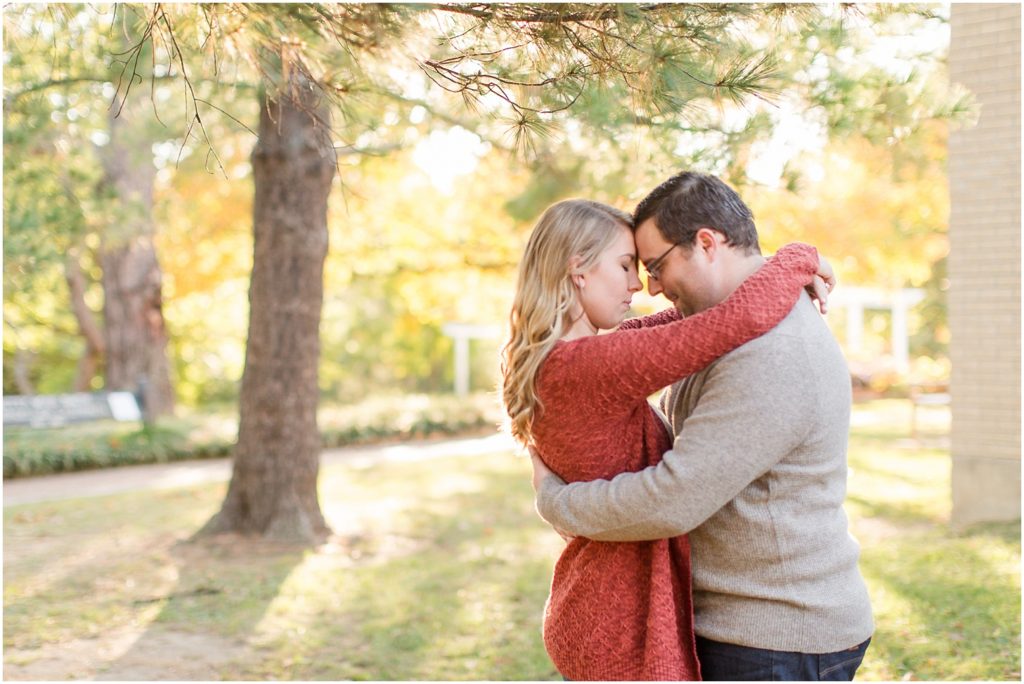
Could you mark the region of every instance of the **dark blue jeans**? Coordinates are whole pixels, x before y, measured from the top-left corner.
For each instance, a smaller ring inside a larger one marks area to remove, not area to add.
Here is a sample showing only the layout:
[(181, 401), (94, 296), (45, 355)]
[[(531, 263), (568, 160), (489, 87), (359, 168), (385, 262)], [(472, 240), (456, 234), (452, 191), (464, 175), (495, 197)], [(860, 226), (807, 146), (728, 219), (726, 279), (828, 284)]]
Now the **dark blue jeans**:
[(870, 639), (850, 649), (834, 653), (822, 654), (808, 654), (760, 649), (713, 641), (698, 636), (696, 642), (702, 677), (705, 681), (852, 681), (870, 643)]

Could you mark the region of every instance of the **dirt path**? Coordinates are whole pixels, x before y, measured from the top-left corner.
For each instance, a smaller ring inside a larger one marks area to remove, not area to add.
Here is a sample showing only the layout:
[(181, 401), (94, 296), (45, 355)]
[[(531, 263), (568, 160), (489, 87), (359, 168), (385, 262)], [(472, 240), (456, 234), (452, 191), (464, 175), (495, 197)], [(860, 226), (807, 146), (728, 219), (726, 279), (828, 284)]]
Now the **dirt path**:
[(45, 645), (40, 649), (27, 652), (11, 649), (5, 656), (3, 672), (5, 680), (38, 681), (81, 680), (85, 679), (117, 681), (176, 680), (208, 680), (217, 667), (246, 656), (248, 647), (208, 634), (192, 634), (168, 629), (132, 625), (116, 629), (97, 638), (86, 638)]
[[(142, 489), (162, 489), (191, 486), (208, 482), (228, 481), (231, 474), (231, 459), (222, 458), (147, 465), (124, 466), (107, 469), (3, 480), (3, 507), (47, 501), (106, 495)], [(433, 440), (350, 447), (326, 450), (321, 454), (321, 467), (344, 462), (362, 463), (416, 461), (447, 456), (462, 455), (468, 456), (514, 447), (512, 440), (502, 433), (488, 436), (442, 440)]]
[[(3, 679), (29, 681), (93, 680), (144, 681), (148, 680), (207, 681), (227, 673), (244, 671), (244, 664), (253, 661), (255, 646), (244, 639), (228, 639), (213, 634), (184, 632), (179, 626), (163, 625), (152, 620), (158, 609), (141, 604), (137, 616), (107, 630), (97, 623), (95, 633), (50, 643), (4, 647)], [(4, 507), (45, 501), (100, 496), (135, 490), (175, 488), (230, 479), (231, 460), (219, 459), (124, 467), (4, 481)], [(383, 462), (413, 462), (453, 456), (473, 456), (514, 447), (506, 435), (478, 437), (399, 443), (328, 450), (322, 454), (321, 466), (341, 464), (359, 468)], [(216, 541), (180, 548), (177, 539), (153, 537), (143, 553), (158, 559), (165, 557), (170, 575), (149, 578), (151, 594), (160, 595), (175, 591), (183, 574), (193, 578), (215, 573), (225, 561)], [(83, 541), (84, 553), (76, 562), (116, 552), (90, 538)], [(348, 562), (349, 555), (328, 549), (322, 562)], [(67, 544), (66, 538), (35, 540), (43, 544)], [(50, 568), (57, 574), (68, 572), (68, 563)], [(331, 542), (335, 547), (346, 542), (342, 539)], [(38, 574), (41, 584), (51, 580)]]

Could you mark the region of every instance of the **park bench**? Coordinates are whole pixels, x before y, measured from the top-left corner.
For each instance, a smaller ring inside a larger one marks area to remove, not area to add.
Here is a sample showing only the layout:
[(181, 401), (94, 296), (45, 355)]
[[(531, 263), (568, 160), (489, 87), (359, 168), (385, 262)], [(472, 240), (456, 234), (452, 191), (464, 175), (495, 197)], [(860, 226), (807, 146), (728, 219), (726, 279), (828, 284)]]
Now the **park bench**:
[(911, 387), (909, 397), (912, 405), (911, 422), (911, 438), (918, 441), (918, 411), (923, 408), (949, 406), (951, 402), (951, 396), (946, 385), (916, 385)]
[(67, 424), (111, 419), (119, 421), (142, 421), (143, 417), (139, 401), (134, 393), (125, 391), (90, 392), (49, 395), (15, 395), (3, 397), (3, 425), (14, 427), (20, 426), (37, 428), (62, 426)]

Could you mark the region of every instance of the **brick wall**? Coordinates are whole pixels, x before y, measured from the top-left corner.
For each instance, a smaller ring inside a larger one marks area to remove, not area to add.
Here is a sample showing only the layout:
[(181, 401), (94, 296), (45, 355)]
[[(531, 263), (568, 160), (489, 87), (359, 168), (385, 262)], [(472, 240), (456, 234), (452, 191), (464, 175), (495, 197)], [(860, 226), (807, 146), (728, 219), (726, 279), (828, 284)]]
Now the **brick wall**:
[(953, 4), (951, 13), (950, 80), (971, 89), (981, 108), (977, 126), (952, 132), (949, 145), (950, 218), (949, 297), (952, 414), (953, 498), (952, 522), (959, 527), (977, 522), (1020, 518), (1021, 410), (1021, 206), (1020, 202), (1021, 140), (1021, 6), (1017, 4)]

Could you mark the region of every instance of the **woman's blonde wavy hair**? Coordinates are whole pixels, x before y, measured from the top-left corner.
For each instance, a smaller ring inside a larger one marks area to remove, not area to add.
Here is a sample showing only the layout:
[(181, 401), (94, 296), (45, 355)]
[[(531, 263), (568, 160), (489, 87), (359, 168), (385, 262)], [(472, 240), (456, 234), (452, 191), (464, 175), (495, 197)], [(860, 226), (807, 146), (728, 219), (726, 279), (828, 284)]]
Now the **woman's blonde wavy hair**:
[(577, 297), (572, 277), (591, 268), (622, 229), (631, 230), (632, 223), (629, 214), (592, 200), (570, 199), (555, 203), (546, 210), (533, 230), (520, 263), (515, 294), (509, 318), (509, 337), (502, 349), (502, 399), (509, 418), (508, 430), (516, 440), (526, 446), (530, 441), (532, 422), (542, 407), (536, 391), (536, 378), (542, 364), (554, 346), (572, 325), (571, 312)]

